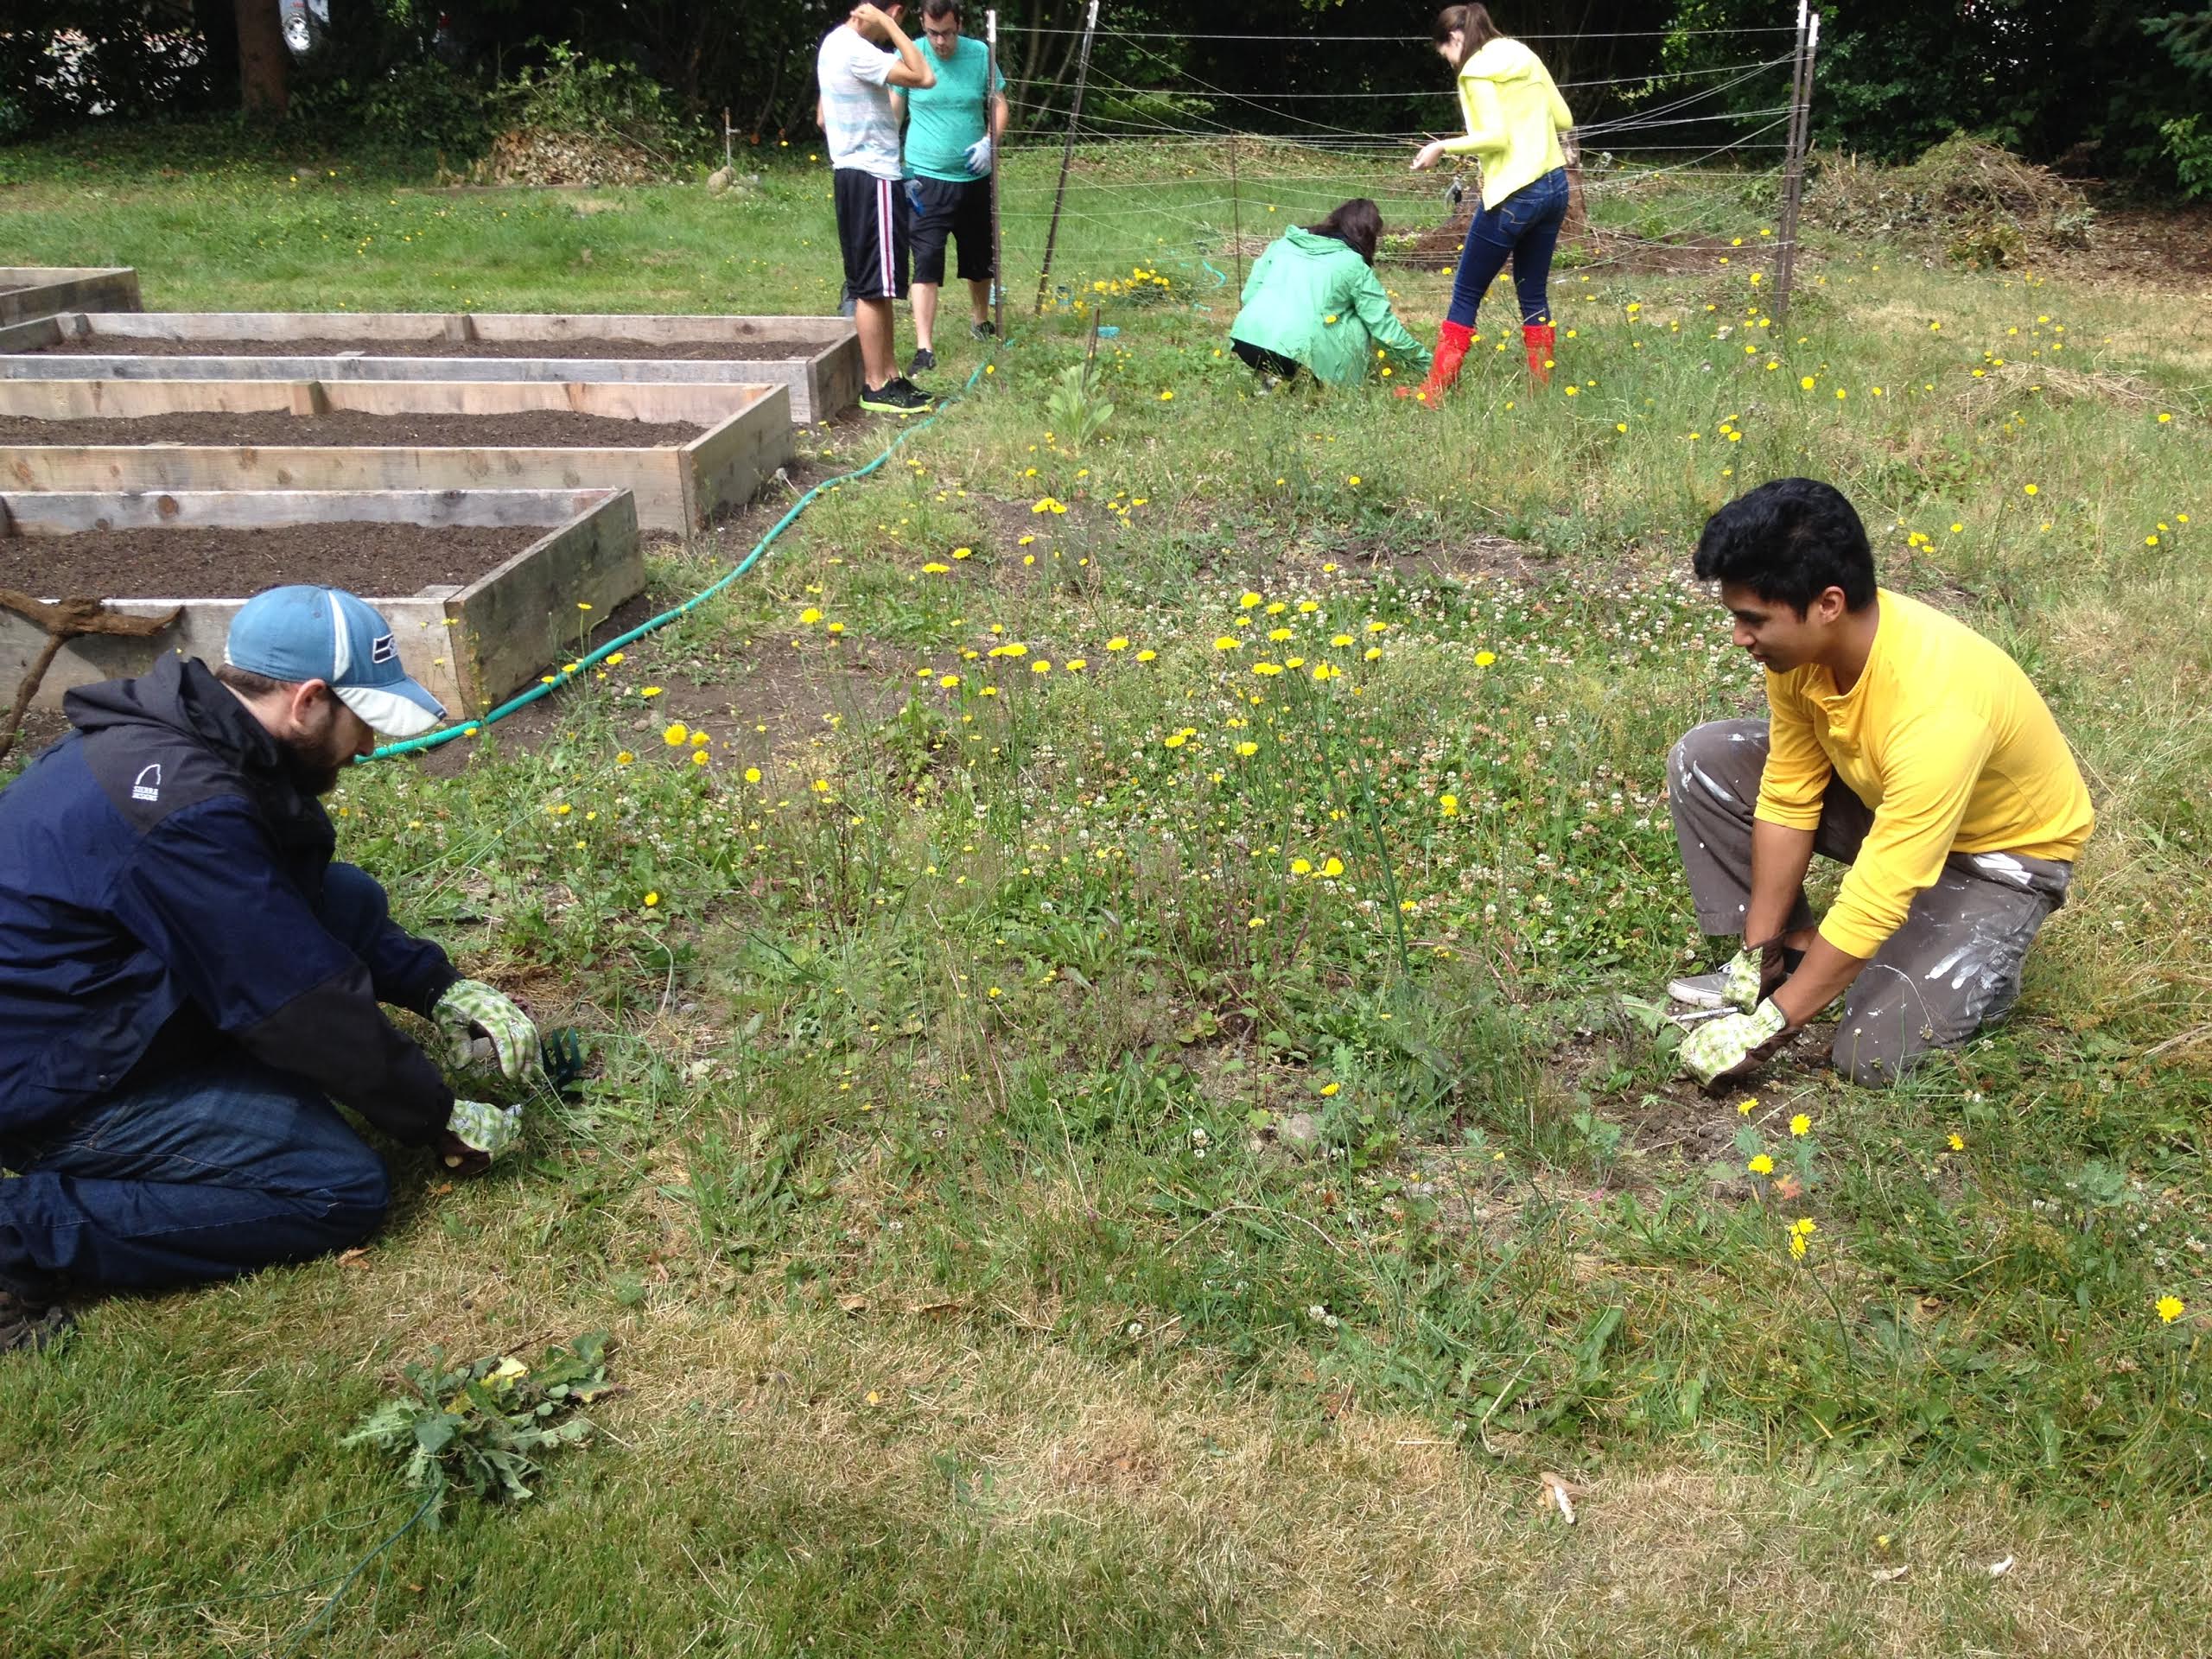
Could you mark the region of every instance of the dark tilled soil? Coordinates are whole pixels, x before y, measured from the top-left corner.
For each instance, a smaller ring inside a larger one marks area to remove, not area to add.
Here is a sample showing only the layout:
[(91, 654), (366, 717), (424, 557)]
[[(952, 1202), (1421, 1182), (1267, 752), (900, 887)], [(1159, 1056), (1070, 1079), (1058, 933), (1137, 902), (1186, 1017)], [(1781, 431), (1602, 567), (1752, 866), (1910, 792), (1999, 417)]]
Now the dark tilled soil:
[(550, 409), (493, 415), (426, 414), (381, 415), (346, 410), (304, 417), (282, 411), (181, 412), (140, 417), (50, 420), (0, 415), (0, 445), (124, 445), (172, 443), (230, 447), (352, 446), (442, 446), (478, 448), (642, 448), (689, 443), (702, 429), (688, 423), (658, 424)]
[(429, 586), (472, 582), (544, 535), (538, 527), (461, 528), (385, 524), (332, 523), (262, 529), (138, 529), (81, 532), (67, 536), (0, 537), (0, 584), (41, 597), (243, 597), (277, 584), (310, 582), (337, 586), (369, 597), (407, 597)]
[(30, 349), (54, 355), (329, 357), (347, 354), (377, 357), (431, 358), (705, 360), (756, 361), (808, 358), (824, 348), (823, 342), (777, 340), (655, 342), (600, 338), (454, 342), (442, 340), (386, 340), (332, 337), (276, 340), (242, 338), (181, 340), (95, 333)]

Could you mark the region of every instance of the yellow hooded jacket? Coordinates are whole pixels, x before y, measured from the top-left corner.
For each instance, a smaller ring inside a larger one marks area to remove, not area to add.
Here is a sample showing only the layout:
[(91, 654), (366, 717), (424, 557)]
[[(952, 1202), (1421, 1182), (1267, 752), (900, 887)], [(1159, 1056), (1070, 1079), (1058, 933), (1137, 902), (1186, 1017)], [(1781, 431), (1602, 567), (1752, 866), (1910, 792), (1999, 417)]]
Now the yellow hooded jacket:
[(1573, 126), (1573, 118), (1543, 64), (1533, 51), (1517, 40), (1502, 37), (1491, 40), (1465, 62), (1459, 72), (1457, 88), (1467, 135), (1444, 143), (1446, 154), (1474, 156), (1482, 167), (1482, 205), (1488, 210), (1566, 162), (1557, 134)]

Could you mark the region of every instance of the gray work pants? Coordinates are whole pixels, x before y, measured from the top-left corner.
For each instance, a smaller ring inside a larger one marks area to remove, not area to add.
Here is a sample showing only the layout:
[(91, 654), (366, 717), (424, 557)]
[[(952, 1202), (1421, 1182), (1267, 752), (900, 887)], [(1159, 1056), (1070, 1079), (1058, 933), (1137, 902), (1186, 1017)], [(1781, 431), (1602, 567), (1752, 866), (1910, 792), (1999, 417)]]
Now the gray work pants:
[[(2064, 900), (2072, 866), (2006, 852), (1951, 855), (1934, 886), (1915, 898), (1904, 920), (1848, 988), (1832, 1052), (1833, 1065), (1865, 1087), (1893, 1083), (1930, 1048), (1956, 1047), (2007, 1013), (2019, 994), (2022, 963), (2039, 926)], [(1670, 754), (1668, 779), (1671, 812), (1700, 929), (1712, 936), (1741, 935), (1749, 896), (1753, 816), (1770, 746), (1767, 721), (1729, 719), (1700, 725), (1681, 739)], [(1874, 813), (1840, 779), (1830, 780), (1815, 838), (1815, 853), (1847, 864), (1856, 858)], [(1793, 931), (1812, 925), (1812, 913), (1801, 890), (1787, 926)]]

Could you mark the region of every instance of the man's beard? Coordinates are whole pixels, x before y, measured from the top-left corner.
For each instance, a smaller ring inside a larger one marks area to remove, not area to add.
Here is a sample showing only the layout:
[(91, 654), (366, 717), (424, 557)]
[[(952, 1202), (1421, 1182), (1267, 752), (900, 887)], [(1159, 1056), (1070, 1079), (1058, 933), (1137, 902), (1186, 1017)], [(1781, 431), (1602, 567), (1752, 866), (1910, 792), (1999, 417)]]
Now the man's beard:
[(280, 766), (290, 784), (303, 795), (319, 798), (334, 791), (345, 763), (331, 760), (317, 749), (279, 739)]

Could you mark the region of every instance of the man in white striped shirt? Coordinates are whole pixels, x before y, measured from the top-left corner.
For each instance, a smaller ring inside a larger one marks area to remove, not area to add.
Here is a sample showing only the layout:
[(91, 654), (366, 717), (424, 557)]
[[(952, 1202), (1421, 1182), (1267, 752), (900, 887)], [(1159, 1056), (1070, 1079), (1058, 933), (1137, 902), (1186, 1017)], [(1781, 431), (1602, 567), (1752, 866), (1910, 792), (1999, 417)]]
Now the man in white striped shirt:
[(825, 136), (834, 171), (835, 203), (848, 292), (854, 297), (863, 365), (862, 409), (903, 415), (930, 408), (931, 399), (896, 372), (893, 341), (894, 302), (908, 293), (908, 203), (902, 184), (899, 128), (890, 88), (924, 89), (935, 86), (935, 71), (899, 24), (899, 3), (883, 8), (864, 2), (824, 38), (817, 55), (817, 77)]

